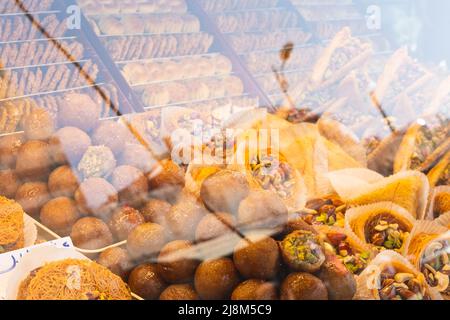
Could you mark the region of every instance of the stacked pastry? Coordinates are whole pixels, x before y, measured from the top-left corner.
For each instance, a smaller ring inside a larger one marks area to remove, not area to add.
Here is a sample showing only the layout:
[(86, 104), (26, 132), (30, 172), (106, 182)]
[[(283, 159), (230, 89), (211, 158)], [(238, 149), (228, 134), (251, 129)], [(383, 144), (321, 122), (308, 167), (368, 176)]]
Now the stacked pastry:
[(299, 22), (299, 19), (296, 13), (290, 11), (282, 8), (273, 8), (275, 9), (259, 10), (240, 11), (227, 13), (228, 12), (217, 14), (214, 18), (221, 32), (225, 33), (238, 32), (243, 32), (263, 30), (268, 31), (283, 28), (293, 28), (297, 26)]
[(86, 14), (116, 14), (139, 13), (185, 13), (187, 10), (187, 6), (185, 0), (152, 1), (144, 0), (127, 0), (123, 1), (119, 0), (105, 0), (101, 1), (91, 0), (78, 0), (78, 3)]
[(287, 30), (281, 30), (270, 32), (242, 33), (229, 34), (229, 40), (234, 49), (239, 52), (246, 52), (258, 50), (262, 50), (276, 48), (280, 48), (294, 38), (297, 45), (302, 45), (309, 41), (312, 35), (300, 29), (289, 29)]
[[(57, 15), (52, 13), (41, 12), (30, 16), (21, 14), (15, 15), (2, 15), (0, 22), (0, 113), (0, 134), (11, 133), (23, 129), (23, 119), (37, 109), (42, 108), (46, 109), (53, 119), (57, 119), (61, 103), (61, 94), (71, 90), (88, 95), (96, 102), (101, 110), (101, 115), (109, 116), (111, 110), (118, 109), (119, 103), (118, 92), (114, 85), (106, 84), (101, 88), (98, 84), (99, 65), (89, 57), (84, 45), (74, 35), (68, 36), (68, 25), (66, 20), (59, 19)], [(25, 7), (30, 6), (37, 10), (48, 10), (54, 2), (49, 1), (33, 2), (24, 2)]]
[(176, 33), (193, 33), (200, 32), (200, 22), (196, 16), (189, 14), (167, 14), (149, 15), (135, 14), (137, 15), (113, 16), (105, 16), (91, 17), (91, 23), (98, 35), (113, 35), (136, 34), (141, 34), (148, 33), (153, 34)]
[(228, 58), (219, 54), (214, 55), (196, 56), (191, 56), (180, 58), (157, 60), (146, 62), (132, 62), (123, 64), (122, 69), (123, 75), (132, 86), (137, 85), (148, 84), (155, 82), (179, 80), (196, 78), (201, 77), (205, 77), (224, 76), (230, 74), (232, 70), (232, 65)]
[[(53, 0), (23, 0), (20, 5), (29, 12), (36, 12), (49, 10), (49, 9), (53, 3)], [(0, 6), (0, 13), (23, 13), (22, 8), (17, 5), (16, 1), (1, 1)]]
[(242, 1), (226, 0), (221, 1), (217, 0), (201, 0), (200, 2), (202, 6), (206, 11), (211, 12), (219, 12), (236, 10), (240, 10), (256, 8), (270, 8), (274, 7), (278, 4), (279, 0), (240, 0)]

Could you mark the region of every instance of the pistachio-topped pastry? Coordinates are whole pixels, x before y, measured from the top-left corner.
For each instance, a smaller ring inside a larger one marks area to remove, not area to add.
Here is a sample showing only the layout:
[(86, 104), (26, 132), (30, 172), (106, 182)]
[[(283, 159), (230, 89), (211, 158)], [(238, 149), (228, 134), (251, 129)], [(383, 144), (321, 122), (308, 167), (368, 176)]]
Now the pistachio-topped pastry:
[(366, 240), (373, 245), (379, 250), (391, 249), (399, 251), (408, 236), (409, 236), (408, 227), (388, 213), (381, 213), (366, 224), (365, 230)]
[(328, 197), (315, 199), (311, 200), (306, 203), (306, 208), (300, 212), (303, 218), (308, 224), (315, 225), (320, 225), (335, 226), (344, 227), (344, 223), (345, 213), (347, 209), (347, 205), (336, 196), (330, 196)]
[(449, 282), (450, 272), (450, 242), (447, 240), (432, 241), (425, 249), (420, 262), (421, 267), (421, 271), (425, 276), (426, 280), (430, 286), (435, 288), (445, 296), (450, 298), (450, 286)]
[(426, 289), (423, 283), (423, 274), (415, 275), (412, 273), (406, 272), (402, 272), (394, 267), (387, 266), (380, 274), (380, 284), (379, 295), (381, 300), (431, 300), (430, 296), (427, 294)]
[(300, 271), (313, 272), (318, 271), (325, 260), (325, 255), (318, 235), (310, 231), (302, 230), (297, 230), (286, 236), (280, 244), (283, 258), (286, 264), (290, 266), (292, 269)]
[(367, 267), (371, 254), (368, 250), (359, 250), (350, 244), (348, 237), (343, 231), (342, 233), (336, 232), (331, 232), (326, 234), (327, 240), (324, 245), (325, 249), (326, 249), (334, 253), (338, 258), (345, 266), (348, 270), (354, 274), (359, 274)]
[(392, 250), (400, 252), (404, 249), (406, 241), (413, 228), (416, 221), (407, 211), (391, 202), (382, 202), (359, 207), (353, 208), (347, 211), (345, 222), (345, 233), (355, 242), (373, 249), (377, 252), (388, 250)]
[(278, 194), (282, 198), (291, 197), (294, 191), (295, 179), (293, 173), (294, 169), (286, 162), (283, 162), (271, 155), (264, 155), (262, 156), (255, 156), (250, 164), (253, 176), (260, 185), (266, 190), (270, 190)]

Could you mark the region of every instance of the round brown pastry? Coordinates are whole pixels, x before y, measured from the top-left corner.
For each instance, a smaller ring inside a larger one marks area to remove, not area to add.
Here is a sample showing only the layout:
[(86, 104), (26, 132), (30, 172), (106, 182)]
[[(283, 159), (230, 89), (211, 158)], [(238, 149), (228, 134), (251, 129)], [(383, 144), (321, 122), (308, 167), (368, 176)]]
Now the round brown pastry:
[(239, 282), (239, 278), (238, 273), (231, 259), (227, 258), (219, 258), (221, 259), (208, 260), (201, 263), (198, 267), (195, 274), (195, 288), (200, 297), (205, 300), (217, 300), (228, 299), (236, 286)]
[(185, 174), (182, 168), (175, 163), (171, 160), (162, 160), (154, 167), (152, 171), (149, 175), (149, 184), (152, 196), (159, 199), (165, 200), (172, 203), (177, 199), (179, 193), (184, 186), (185, 182)]
[(148, 192), (148, 181), (146, 177), (143, 172), (136, 168), (127, 165), (117, 167), (113, 172), (111, 179), (112, 185), (118, 190), (121, 203), (125, 203), (136, 206), (140, 206), (144, 202)]
[(40, 219), (43, 224), (61, 236), (66, 236), (70, 234), (72, 227), (78, 219), (79, 219), (80, 215), (76, 207), (75, 203), (72, 199), (64, 197), (58, 197), (47, 202), (42, 208), (40, 214)]
[(50, 200), (50, 195), (46, 183), (42, 182), (27, 182), (19, 187), (16, 193), (15, 199), (23, 208), (24, 212), (34, 217), (38, 217), (40, 213), (41, 208)]
[(212, 239), (217, 238), (231, 232), (235, 225), (235, 218), (231, 214), (225, 213), (217, 213), (215, 214), (207, 214), (202, 218), (197, 226), (195, 234), (195, 238), (197, 242), (206, 241)]
[(53, 197), (58, 197), (63, 196), (67, 197), (72, 198), (79, 186), (79, 179), (71, 168), (70, 166), (60, 166), (53, 171), (50, 175), (48, 181), (48, 186), (51, 193)]
[(73, 226), (71, 231), (70, 236), (75, 246), (82, 249), (90, 250), (94, 250), (103, 248), (109, 246), (113, 244), (113, 237), (107, 225), (101, 220), (96, 218), (90, 217), (85, 217), (77, 221)]
[(33, 110), (30, 114), (26, 115), (23, 120), (23, 128), (25, 135), (28, 140), (45, 140), (49, 138), (53, 133), (55, 129), (55, 124), (53, 119), (48, 111), (42, 108), (38, 108)]
[(355, 279), (353, 275), (339, 259), (334, 255), (328, 254), (326, 260), (322, 266), (319, 275), (318, 275), (325, 285), (328, 291), (328, 295), (330, 300), (352, 300), (356, 292), (357, 285)]
[(208, 209), (214, 212), (228, 212), (233, 214), (237, 213), (241, 201), (249, 195), (249, 185), (245, 176), (239, 172), (228, 170), (222, 170), (206, 178), (202, 184), (200, 193), (203, 201)]
[(280, 296), (281, 300), (328, 300), (328, 294), (327, 289), (322, 281), (318, 278), (308, 273), (292, 273), (286, 277), (281, 286), (281, 292)]
[(240, 203), (238, 211), (238, 221), (240, 226), (254, 228), (264, 228), (277, 229), (283, 226), (287, 223), (288, 215), (288, 211), (282, 200), (273, 192), (266, 190), (260, 190), (256, 191), (252, 191), (247, 198), (246, 198)]
[(191, 259), (193, 246), (192, 246), (191, 242), (184, 240), (178, 240), (167, 243), (161, 250), (158, 259), (160, 274), (168, 283), (181, 283), (188, 282), (193, 279), (195, 271), (199, 263), (196, 259)]
[(231, 296), (231, 300), (277, 300), (277, 289), (275, 284), (271, 282), (266, 282), (262, 280), (256, 279), (251, 279), (243, 282), (236, 287)]
[(163, 226), (167, 225), (166, 221), (166, 217), (171, 209), (172, 205), (165, 201), (158, 199), (149, 199), (144, 205), (141, 209), (141, 212), (146, 222), (151, 222), (159, 224)]
[(86, 132), (88, 132), (96, 126), (101, 114), (101, 109), (87, 94), (69, 93), (64, 96), (64, 97), (59, 109), (58, 120), (61, 127), (69, 126), (70, 127), (76, 127)]
[(141, 224), (145, 222), (144, 218), (139, 211), (131, 207), (126, 206), (117, 210), (113, 215), (111, 219), (108, 224), (110, 229), (116, 240), (121, 241), (126, 240), (131, 231), (136, 227)]
[(88, 148), (91, 144), (91, 140), (89, 136), (83, 131), (77, 128), (73, 127), (65, 127), (60, 129), (51, 137), (49, 142), (51, 151), (51, 155), (54, 162), (59, 164), (68, 163), (72, 164), (72, 166), (76, 166)]
[(125, 281), (128, 277), (133, 265), (128, 253), (125, 249), (118, 247), (113, 247), (107, 249), (101, 253), (99, 257), (97, 262), (110, 270), (110, 271), (119, 276)]
[(127, 239), (127, 248), (129, 253), (132, 258), (137, 260), (143, 258), (156, 254), (164, 245), (166, 241), (166, 237), (164, 228), (158, 224), (150, 223), (144, 223), (134, 228), (130, 233)]
[(5, 168), (14, 169), (15, 167), (17, 154), (25, 139), (24, 134), (14, 134), (6, 136), (0, 138), (0, 167)]
[(49, 147), (47, 143), (42, 141), (34, 140), (24, 143), (20, 148), (17, 155), (16, 168), (16, 173), (21, 179), (26, 180), (31, 180), (35, 181), (40, 180), (46, 180), (50, 172), (51, 162), (49, 155)]
[(85, 179), (95, 177), (106, 177), (110, 175), (116, 166), (116, 161), (114, 155), (111, 150), (107, 147), (103, 146), (89, 146), (78, 165), (78, 171), (83, 175)]
[(0, 170), (0, 195), (9, 198), (14, 198), (15, 196), (16, 192), (20, 185), (20, 183), (19, 179), (13, 170), (7, 169), (5, 170)]
[(130, 140), (131, 135), (127, 128), (119, 123), (115, 121), (102, 121), (100, 125), (96, 128), (92, 136), (92, 141), (94, 145), (103, 145), (111, 149), (114, 154), (118, 155), (121, 153), (126, 142)]
[(175, 284), (167, 287), (161, 294), (159, 298), (159, 300), (173, 300), (177, 301), (184, 300), (188, 301), (189, 300), (199, 300), (199, 298), (195, 290), (191, 284)]
[(75, 193), (75, 197), (79, 210), (83, 213), (91, 214), (98, 217), (107, 217), (116, 207), (118, 203), (118, 195), (114, 187), (104, 179), (100, 178), (89, 178), (82, 183)]
[(195, 235), (195, 231), (199, 221), (203, 218), (207, 211), (201, 203), (193, 196), (187, 195), (183, 195), (180, 199), (178, 203), (173, 206), (167, 215), (166, 219), (168, 227), (172, 234), (175, 238), (180, 239), (193, 240)]
[(274, 239), (270, 237), (254, 234), (246, 237), (246, 239), (241, 240), (236, 247), (233, 255), (233, 259), (236, 267), (242, 275), (246, 278), (262, 279), (265, 280), (274, 278), (276, 275), (280, 265), (280, 257), (278, 245)]
[(325, 254), (318, 235), (312, 232), (303, 230), (298, 230), (289, 234), (281, 241), (280, 246), (284, 262), (293, 270), (309, 272), (317, 272), (325, 261)]
[(130, 144), (126, 144), (121, 156), (120, 164), (132, 166), (137, 168), (145, 173), (148, 173), (154, 165), (156, 161), (151, 152), (144, 147), (143, 145), (139, 144), (134, 144), (128, 143)]
[(144, 299), (149, 300), (157, 300), (165, 288), (166, 284), (161, 276), (159, 275), (157, 266), (153, 264), (146, 263), (140, 265), (133, 269), (130, 275), (128, 280), (128, 284), (132, 292), (136, 294)]

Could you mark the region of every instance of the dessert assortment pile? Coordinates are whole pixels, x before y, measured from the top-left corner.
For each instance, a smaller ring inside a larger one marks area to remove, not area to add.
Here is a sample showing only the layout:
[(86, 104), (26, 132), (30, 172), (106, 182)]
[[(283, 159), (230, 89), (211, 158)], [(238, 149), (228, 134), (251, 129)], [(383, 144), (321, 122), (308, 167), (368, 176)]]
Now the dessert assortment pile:
[(79, 300), (195, 300), (199, 299), (266, 300), (441, 300), (450, 298), (450, 122), (450, 75), (415, 60), (405, 48), (380, 53), (376, 43), (341, 21), (358, 21), (360, 14), (350, 0), (331, 9), (333, 1), (277, 1), (171, 0), (96, 1), (80, 0), (79, 4), (107, 59), (102, 59), (84, 35), (67, 29), (54, 1), (23, 1), (23, 7), (34, 13), (32, 22), (16, 6), (0, 5), (0, 255), (61, 237), (69, 237), (81, 258), (52, 259), (18, 276), (14, 298), (24, 300), (72, 299)]

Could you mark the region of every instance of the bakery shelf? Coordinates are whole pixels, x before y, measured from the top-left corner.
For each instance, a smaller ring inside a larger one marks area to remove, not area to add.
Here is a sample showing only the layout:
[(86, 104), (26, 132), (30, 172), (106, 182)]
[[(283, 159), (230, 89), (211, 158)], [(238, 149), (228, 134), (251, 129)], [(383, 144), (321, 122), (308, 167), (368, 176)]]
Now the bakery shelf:
[(191, 104), (201, 103), (211, 101), (226, 100), (230, 99), (230, 100), (238, 98), (251, 97), (250, 94), (240, 94), (242, 95), (230, 96), (216, 97), (212, 98), (196, 100), (183, 101), (179, 102), (162, 105), (149, 106), (145, 107), (145, 110), (160, 109), (160, 108), (177, 106), (181, 106)]
[(53, 91), (35, 93), (21, 96), (12, 97), (0, 99), (0, 102), (17, 100), (20, 99), (33, 97), (45, 95), (57, 94), (62, 93), (79, 90), (90, 88), (93, 88), (101, 86), (106, 85), (106, 83), (102, 83), (96, 82), (95, 84), (76, 87)]
[(32, 39), (23, 40), (9, 41), (0, 41), (0, 45), (3, 44), (13, 44), (31, 42), (39, 42), (52, 41), (71, 40), (75, 40), (78, 38), (75, 36), (67, 36), (63, 37), (50, 38)]
[(137, 62), (156, 62), (170, 60), (178, 60), (186, 58), (208, 57), (216, 56), (221, 54), (218, 52), (208, 52), (206, 53), (201, 54), (185, 55), (176, 56), (164, 57), (160, 57), (143, 59), (123, 60), (118, 60), (114, 63), (119, 65), (122, 64)]
[(45, 67), (61, 65), (74, 64), (80, 64), (85, 63), (89, 61), (89, 59), (81, 59), (83, 60), (68, 61), (64, 61), (51, 63), (39, 64), (30, 65), (22, 66), (8, 67), (4, 67), (0, 68), (0, 71), (12, 70), (27, 69), (32, 68)]
[(219, 74), (211, 75), (197, 76), (188, 78), (176, 79), (162, 80), (147, 82), (130, 84), (130, 87), (134, 88), (135, 87), (146, 86), (151, 85), (164, 84), (174, 82), (188, 82), (193, 80), (210, 79), (217, 79), (226, 78), (224, 77), (235, 75), (234, 73), (229, 73), (225, 74)]
[[(0, 11), (0, 18), (3, 17), (16, 16), (35, 15), (54, 14), (58, 14), (62, 11), (56, 10), (48, 10), (46, 11), (42, 11), (28, 12), (24, 12), (6, 13), (1, 13)], [(15, 0), (10, 0), (13, 1)]]
[(101, 34), (97, 37), (101, 39), (104, 38), (127, 37), (138, 37), (142, 36), (147, 37), (158, 37), (162, 36), (181, 35), (190, 35), (207, 34), (204, 32), (199, 31), (201, 32), (174, 32), (154, 33), (139, 33), (119, 34)]

